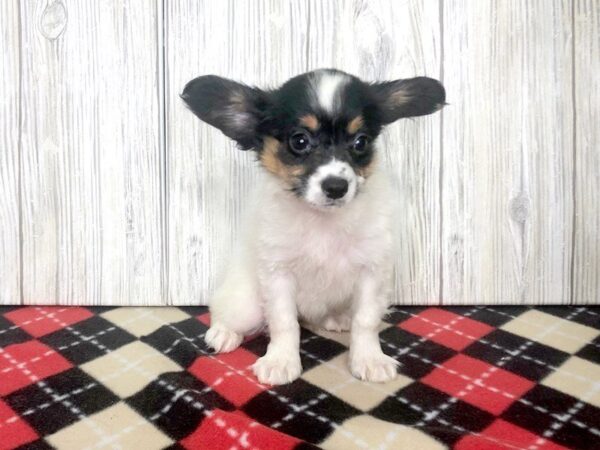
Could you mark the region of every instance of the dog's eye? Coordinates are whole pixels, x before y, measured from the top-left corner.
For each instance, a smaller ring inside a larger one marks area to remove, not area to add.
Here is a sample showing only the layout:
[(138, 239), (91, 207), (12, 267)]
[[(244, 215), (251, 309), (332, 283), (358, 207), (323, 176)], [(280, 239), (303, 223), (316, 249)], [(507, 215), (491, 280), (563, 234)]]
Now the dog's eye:
[(305, 133), (297, 133), (292, 135), (289, 141), (290, 146), (295, 153), (302, 154), (307, 152), (311, 147), (311, 141), (309, 136)]
[(353, 148), (355, 152), (359, 153), (363, 152), (366, 148), (368, 143), (368, 138), (366, 135), (362, 134), (356, 137), (353, 143)]

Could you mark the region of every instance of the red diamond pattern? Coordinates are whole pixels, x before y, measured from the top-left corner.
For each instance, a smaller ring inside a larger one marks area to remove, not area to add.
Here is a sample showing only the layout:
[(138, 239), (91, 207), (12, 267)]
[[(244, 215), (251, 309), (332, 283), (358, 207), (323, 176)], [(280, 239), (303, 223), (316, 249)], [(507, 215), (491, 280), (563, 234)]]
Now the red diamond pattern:
[(497, 415), (504, 411), (515, 399), (519, 398), (536, 383), (484, 362), (465, 355), (459, 354), (450, 359), (423, 378), (421, 382), (460, 399), (489, 412)]
[(40, 337), (93, 316), (93, 313), (84, 308), (78, 307), (26, 307), (15, 310), (4, 315), (8, 319), (34, 337)]
[(459, 351), (465, 348), (473, 342), (492, 331), (492, 327), (488, 325), (454, 313), (437, 308), (429, 308), (421, 313), (399, 324), (399, 327), (414, 334), (425, 337), (434, 342)]
[(6, 395), (14, 391), (72, 367), (72, 364), (51, 348), (36, 340), (32, 340), (24, 343), (12, 345), (0, 350), (0, 377), (3, 381), (0, 384), (0, 395)]
[(257, 356), (246, 350), (242, 348), (235, 351), (237, 352), (221, 354), (213, 356), (204, 356), (197, 359), (188, 370), (205, 383), (209, 385), (222, 396), (238, 407), (244, 404), (259, 393), (265, 390), (267, 387), (260, 384), (249, 367), (256, 361)]

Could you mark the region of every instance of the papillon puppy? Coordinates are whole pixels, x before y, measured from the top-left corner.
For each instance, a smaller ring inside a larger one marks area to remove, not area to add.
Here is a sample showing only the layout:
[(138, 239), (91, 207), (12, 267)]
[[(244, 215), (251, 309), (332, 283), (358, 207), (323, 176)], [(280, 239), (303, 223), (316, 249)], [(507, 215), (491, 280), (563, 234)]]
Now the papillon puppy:
[(302, 370), (299, 352), (300, 320), (327, 330), (350, 331), (349, 364), (351, 373), (360, 380), (383, 383), (396, 377), (398, 362), (383, 353), (378, 336), (378, 326), (390, 303), (397, 220), (394, 210), (397, 196), (380, 165), (376, 141), (383, 127), (399, 119), (429, 114), (439, 110), (445, 103), (445, 90), (439, 81), (424, 77), (382, 82), (367, 82), (339, 70), (321, 69), (293, 77), (277, 89), (263, 90), (213, 75), (201, 76), (189, 82), (182, 93), (183, 100), (200, 119), (217, 128), (237, 143), (240, 149), (254, 151), (264, 173), (249, 222), (222, 284), (210, 301), (211, 325), (205, 337), (206, 343), (217, 352), (230, 352), (240, 345), (244, 337), (266, 326), (271, 340), (265, 354), (254, 363), (253, 371), (261, 383), (273, 385), (289, 383), (299, 377)]

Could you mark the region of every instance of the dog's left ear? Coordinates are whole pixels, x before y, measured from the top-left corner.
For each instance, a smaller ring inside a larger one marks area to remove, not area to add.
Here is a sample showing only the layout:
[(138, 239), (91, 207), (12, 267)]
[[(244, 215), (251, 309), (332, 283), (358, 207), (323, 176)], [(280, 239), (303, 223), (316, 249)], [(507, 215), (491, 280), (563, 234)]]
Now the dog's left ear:
[(256, 129), (261, 120), (267, 104), (267, 95), (264, 91), (224, 78), (212, 75), (198, 77), (187, 83), (181, 96), (191, 110), (203, 121), (219, 129), (227, 136), (236, 141), (241, 149), (247, 150), (257, 146), (257, 136)]
[(372, 84), (371, 87), (374, 90), (376, 98), (381, 109), (383, 124), (389, 124), (401, 118), (426, 115), (437, 111), (443, 107), (445, 103), (445, 90), (442, 84), (438, 81), (434, 79), (426, 77), (415, 77), (417, 78), (404, 79)]

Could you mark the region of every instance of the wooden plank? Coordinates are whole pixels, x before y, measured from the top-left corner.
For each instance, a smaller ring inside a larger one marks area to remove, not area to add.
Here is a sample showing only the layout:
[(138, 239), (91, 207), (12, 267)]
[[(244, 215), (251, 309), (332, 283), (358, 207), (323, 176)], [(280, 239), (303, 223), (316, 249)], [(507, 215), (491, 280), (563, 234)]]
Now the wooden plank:
[(575, 220), (573, 282), (573, 304), (600, 304), (600, 132), (598, 128), (600, 113), (600, 81), (598, 77), (600, 70), (600, 6), (596, 0), (575, 0), (574, 7), (574, 89), (576, 110), (575, 151)]
[(446, 304), (567, 303), (570, 297), (570, 272), (573, 202), (572, 152), (571, 29), (570, 1), (565, 0), (521, 2), (517, 0), (502, 2), (451, 0), (443, 3), (444, 17), (443, 70), (450, 106), (443, 111), (443, 299)]
[[(353, 0), (324, 2), (314, 0), (310, 2), (309, 41), (309, 68), (336, 67), (354, 74), (366, 80), (385, 80), (423, 75), (439, 78), (441, 32), (438, 2), (416, 0), (403, 2)], [(379, 140), (384, 165), (390, 170), (399, 197), (395, 199), (403, 213), (397, 228), (401, 245), (396, 260), (395, 302), (405, 304), (439, 304), (440, 286), (440, 231), (441, 221), (439, 195), (440, 183), (440, 114), (431, 116), (401, 121), (388, 127)]]
[(166, 70), (167, 163), (168, 295), (168, 304), (192, 304), (205, 303), (217, 285), (223, 273), (240, 230), (241, 219), (245, 211), (250, 192), (255, 185), (255, 175), (259, 169), (251, 152), (243, 152), (218, 131), (201, 122), (188, 111), (178, 95), (188, 81), (200, 75), (214, 74), (261, 86), (274, 86), (292, 76), (305, 70), (307, 12), (304, 2), (280, 2), (276, 0), (228, 1), (222, 2), (187, 0), (166, 3)]
[(22, 86), (23, 124), (22, 147), (23, 273), (24, 299), (26, 303), (93, 304), (160, 304), (162, 299), (159, 165), (156, 12), (143, 0), (108, 2), (82, 2), (40, 1), (22, 2)]
[(0, 68), (0, 128), (0, 305), (19, 304), (21, 300), (20, 273), (21, 264), (20, 256), (19, 171), (19, 130), (20, 124), (19, 95), (20, 91), (19, 54), (20, 45), (19, 36), (19, 0), (0, 2), (0, 53), (2, 57)]

